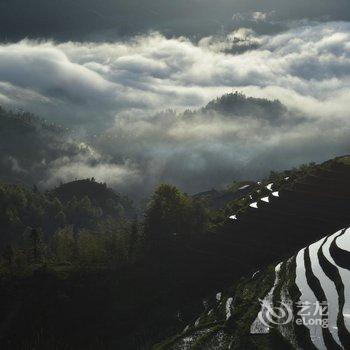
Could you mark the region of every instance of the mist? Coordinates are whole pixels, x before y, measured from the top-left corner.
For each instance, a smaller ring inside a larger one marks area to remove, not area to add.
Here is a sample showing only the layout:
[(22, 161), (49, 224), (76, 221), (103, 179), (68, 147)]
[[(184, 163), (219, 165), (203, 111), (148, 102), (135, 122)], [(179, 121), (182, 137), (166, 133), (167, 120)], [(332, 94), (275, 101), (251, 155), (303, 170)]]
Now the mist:
[[(214, 187), (223, 187), (235, 179), (258, 179), (265, 176), (270, 170), (287, 169), (305, 162), (326, 160), (331, 157), (349, 152), (349, 120), (350, 24), (346, 22), (290, 22), (290, 28), (277, 33), (260, 34), (250, 28), (239, 28), (229, 33), (206, 36), (194, 41), (186, 36), (168, 37), (158, 31), (112, 42), (59, 42), (44, 40), (27, 40), (0, 44), (0, 104), (8, 108), (23, 109), (74, 130), (69, 142), (84, 142), (93, 153), (65, 155), (49, 161), (39, 184), (45, 188), (52, 187), (60, 181), (69, 181), (76, 178), (93, 177), (133, 196), (147, 195), (158, 182), (170, 182), (191, 193)], [(220, 108), (202, 109), (212, 100), (235, 90), (257, 99), (278, 100), (283, 107), (271, 118), (273, 102), (261, 111), (258, 100), (242, 111), (232, 110), (225, 114)], [(270, 15), (256, 14), (255, 21), (266, 22)], [(12, 166), (22, 170), (23, 164), (11, 162)]]

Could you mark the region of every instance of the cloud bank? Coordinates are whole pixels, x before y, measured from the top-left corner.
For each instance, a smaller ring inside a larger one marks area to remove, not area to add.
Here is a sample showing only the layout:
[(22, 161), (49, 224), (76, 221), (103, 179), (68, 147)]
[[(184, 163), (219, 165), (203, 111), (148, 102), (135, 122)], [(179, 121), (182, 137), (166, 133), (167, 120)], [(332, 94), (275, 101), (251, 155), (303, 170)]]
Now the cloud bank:
[[(190, 192), (224, 184), (234, 178), (256, 178), (264, 175), (268, 169), (288, 168), (306, 161), (320, 161), (336, 155), (349, 152), (350, 112), (349, 108), (350, 88), (350, 22), (327, 22), (308, 26), (295, 26), (287, 31), (275, 35), (259, 36), (249, 29), (240, 29), (227, 36), (212, 36), (195, 43), (184, 37), (169, 38), (157, 33), (113, 43), (63, 43), (28, 41), (0, 45), (0, 104), (19, 107), (99, 136), (90, 141), (99, 153), (108, 155), (108, 161), (91, 163), (80, 159), (57, 160), (51, 171), (55, 180), (61, 176), (66, 180), (95, 172), (103, 180), (117, 178), (126, 180), (117, 182), (119, 187), (130, 177), (135, 188), (150, 188), (159, 181), (170, 181)], [(205, 113), (201, 110), (189, 116), (180, 112), (188, 109), (197, 110), (214, 98), (236, 90), (244, 92), (248, 96), (278, 99), (286, 106), (288, 112), (279, 122), (271, 123), (267, 114), (265, 119), (252, 110), (242, 115), (226, 115), (216, 111)], [(254, 20), (263, 21), (264, 14), (256, 12)], [(167, 109), (173, 109), (179, 112), (161, 112)], [(109, 163), (118, 168), (109, 169)]]

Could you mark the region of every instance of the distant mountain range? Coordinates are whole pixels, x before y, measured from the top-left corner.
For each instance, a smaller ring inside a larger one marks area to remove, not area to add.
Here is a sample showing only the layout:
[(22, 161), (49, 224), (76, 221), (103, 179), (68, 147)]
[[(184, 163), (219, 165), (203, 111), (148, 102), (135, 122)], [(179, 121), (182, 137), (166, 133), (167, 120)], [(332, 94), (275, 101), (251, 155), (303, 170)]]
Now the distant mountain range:
[[(10, 111), (0, 107), (0, 180), (9, 183), (16, 183), (31, 187), (35, 185), (46, 189), (58, 184), (58, 179), (51, 179), (56, 169), (75, 162), (92, 167), (100, 163), (114, 165), (125, 156), (117, 153), (112, 156), (108, 154), (110, 147), (114, 153), (116, 147), (109, 145), (110, 134), (92, 135), (81, 135), (66, 127), (37, 117), (22, 111)], [(239, 92), (224, 95), (210, 102), (204, 107), (197, 110), (187, 111), (178, 115), (179, 120), (187, 120), (193, 117), (193, 120), (203, 120), (219, 114), (229, 119), (251, 117), (261, 119), (265, 122), (277, 125), (281, 122), (285, 123), (290, 121), (297, 122), (297, 118), (289, 118), (289, 113), (285, 106), (278, 101), (271, 101), (266, 99), (247, 97)], [(221, 200), (222, 204), (234, 196), (225, 198), (217, 199), (218, 203), (212, 205), (217, 206)], [(72, 178), (68, 180), (80, 179), (78, 174)], [(143, 192), (140, 196), (149, 194)], [(137, 162), (137, 158), (130, 161)], [(107, 146), (104, 149), (104, 142)]]

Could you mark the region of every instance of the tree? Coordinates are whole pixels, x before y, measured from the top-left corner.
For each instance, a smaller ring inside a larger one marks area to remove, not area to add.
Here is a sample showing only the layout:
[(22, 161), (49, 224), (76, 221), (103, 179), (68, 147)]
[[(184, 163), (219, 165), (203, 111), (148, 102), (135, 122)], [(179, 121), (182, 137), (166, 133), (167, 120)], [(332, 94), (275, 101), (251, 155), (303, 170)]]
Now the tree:
[(171, 237), (188, 232), (189, 226), (191, 204), (189, 198), (183, 194), (174, 186), (162, 184), (155, 191), (152, 197), (145, 214), (145, 233), (147, 238), (150, 242), (155, 243), (164, 240), (169, 240)]
[(200, 234), (205, 232), (208, 230), (210, 221), (210, 211), (208, 208), (206, 201), (201, 199), (192, 199), (191, 201), (190, 220), (189, 228), (191, 233), (194, 234)]
[(66, 216), (64, 212), (62, 211), (60, 211), (55, 217), (55, 222), (59, 227), (63, 227), (66, 223)]
[(138, 238), (138, 226), (137, 217), (132, 223), (131, 225), (129, 239), (128, 256), (128, 260), (131, 262), (135, 254), (135, 249), (137, 244)]
[(75, 257), (76, 247), (76, 243), (72, 227), (65, 227), (65, 228), (58, 230), (53, 237), (52, 246), (56, 259), (61, 262), (72, 262)]
[(36, 263), (40, 262), (42, 257), (42, 236), (41, 232), (37, 229), (31, 229), (29, 235), (29, 258), (31, 262)]
[(3, 257), (10, 268), (13, 264), (13, 262), (15, 253), (13, 247), (11, 245), (7, 245), (9, 246), (6, 246), (3, 253)]
[(102, 263), (106, 256), (106, 254), (101, 239), (87, 230), (81, 230), (78, 235), (78, 249), (79, 259), (82, 263), (90, 265)]

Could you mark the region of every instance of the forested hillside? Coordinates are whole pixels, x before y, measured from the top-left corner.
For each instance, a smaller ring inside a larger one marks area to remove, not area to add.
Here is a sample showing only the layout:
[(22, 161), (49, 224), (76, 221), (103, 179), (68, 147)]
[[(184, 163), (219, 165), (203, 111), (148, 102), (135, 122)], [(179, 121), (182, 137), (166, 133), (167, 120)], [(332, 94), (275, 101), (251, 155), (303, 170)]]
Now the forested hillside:
[(79, 145), (69, 142), (69, 130), (61, 126), (56, 125), (40, 119), (30, 114), (21, 111), (13, 112), (4, 109), (0, 107), (0, 166), (1, 164), (0, 178), (3, 182), (16, 183), (23, 185), (32, 186), (43, 180), (49, 163), (61, 157), (76, 154), (80, 152)]

